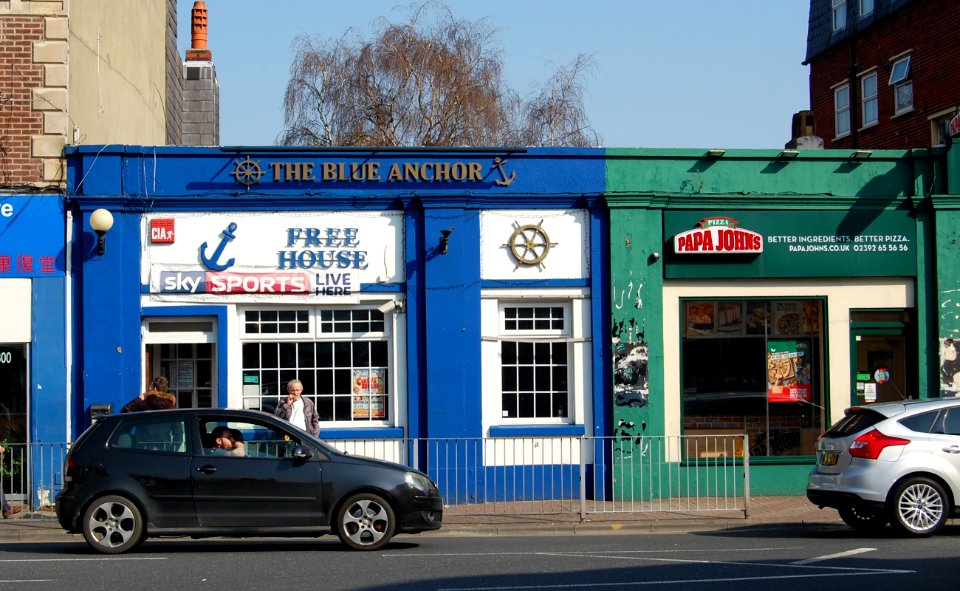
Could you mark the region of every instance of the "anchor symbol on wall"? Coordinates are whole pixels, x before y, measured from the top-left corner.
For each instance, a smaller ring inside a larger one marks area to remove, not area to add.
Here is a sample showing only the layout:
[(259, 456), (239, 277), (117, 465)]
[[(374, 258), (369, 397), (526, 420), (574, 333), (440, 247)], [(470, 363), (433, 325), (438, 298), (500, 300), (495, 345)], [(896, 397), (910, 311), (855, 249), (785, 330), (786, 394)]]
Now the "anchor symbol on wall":
[(502, 159), (499, 157), (495, 157), (493, 161), (493, 166), (500, 174), (502, 180), (494, 180), (494, 183), (498, 186), (508, 186), (516, 179), (516, 171), (512, 172), (508, 178), (502, 166), (508, 161), (506, 159)]
[(235, 259), (231, 258), (223, 264), (218, 262), (228, 242), (232, 241), (235, 237), (234, 233), (238, 227), (236, 223), (231, 222), (222, 234), (223, 238), (217, 246), (212, 256), (206, 256), (207, 246), (207, 241), (203, 242), (199, 248), (199, 253), (202, 263), (209, 269), (215, 271), (222, 271), (230, 267), (235, 263)]

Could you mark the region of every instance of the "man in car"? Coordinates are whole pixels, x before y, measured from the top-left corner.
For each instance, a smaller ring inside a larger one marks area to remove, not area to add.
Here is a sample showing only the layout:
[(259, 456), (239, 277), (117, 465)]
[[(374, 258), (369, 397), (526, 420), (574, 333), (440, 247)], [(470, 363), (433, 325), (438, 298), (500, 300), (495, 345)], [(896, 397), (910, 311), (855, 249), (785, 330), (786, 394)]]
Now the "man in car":
[(223, 426), (219, 426), (214, 429), (212, 433), (218, 455), (245, 457), (245, 448), (242, 434), (239, 430), (233, 429)]

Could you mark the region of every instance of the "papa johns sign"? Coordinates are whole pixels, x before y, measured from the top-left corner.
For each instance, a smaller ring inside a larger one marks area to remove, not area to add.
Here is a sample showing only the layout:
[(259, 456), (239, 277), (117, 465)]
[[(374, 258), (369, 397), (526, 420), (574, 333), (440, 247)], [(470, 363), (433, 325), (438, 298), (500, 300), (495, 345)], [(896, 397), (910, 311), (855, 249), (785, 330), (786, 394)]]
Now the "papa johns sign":
[(762, 235), (756, 232), (738, 227), (738, 223), (731, 218), (723, 217), (705, 218), (699, 222), (699, 227), (674, 235), (674, 252), (680, 254), (705, 253), (750, 254), (763, 252), (763, 242)]

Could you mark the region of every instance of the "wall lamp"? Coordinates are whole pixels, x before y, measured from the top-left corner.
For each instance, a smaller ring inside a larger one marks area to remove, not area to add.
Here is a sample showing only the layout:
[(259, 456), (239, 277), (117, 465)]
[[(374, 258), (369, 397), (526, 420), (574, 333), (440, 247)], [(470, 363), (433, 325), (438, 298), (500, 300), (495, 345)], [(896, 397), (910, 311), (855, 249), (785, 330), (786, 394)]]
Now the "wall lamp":
[(439, 250), (440, 254), (447, 254), (448, 250), (449, 236), (454, 231), (453, 227), (446, 229), (440, 230), (441, 236), (439, 244)]
[(708, 149), (706, 153), (706, 157), (717, 158), (723, 157), (725, 153), (725, 149)]
[(112, 228), (114, 221), (112, 214), (106, 209), (101, 208), (92, 212), (89, 219), (90, 227), (94, 230), (98, 237), (97, 246), (97, 253), (101, 256), (105, 254), (105, 234)]
[(864, 159), (869, 158), (872, 154), (872, 150), (865, 150), (859, 149), (854, 151), (851, 155), (852, 158), (857, 159)]
[(784, 149), (779, 153), (778, 157), (782, 159), (789, 159), (796, 158), (799, 154), (799, 150), (793, 149)]

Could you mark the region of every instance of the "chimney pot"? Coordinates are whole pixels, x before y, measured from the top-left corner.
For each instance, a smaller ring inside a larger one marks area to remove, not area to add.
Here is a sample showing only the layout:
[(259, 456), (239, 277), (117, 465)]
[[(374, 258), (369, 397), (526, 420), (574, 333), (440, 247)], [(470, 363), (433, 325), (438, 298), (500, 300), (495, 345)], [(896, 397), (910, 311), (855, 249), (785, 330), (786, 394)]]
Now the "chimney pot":
[(192, 13), (192, 49), (207, 49), (207, 44), (208, 14), (205, 2), (201, 1), (196, 1), (193, 6)]

